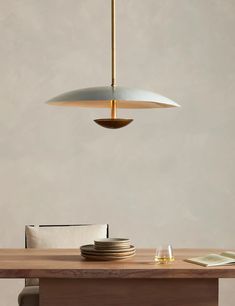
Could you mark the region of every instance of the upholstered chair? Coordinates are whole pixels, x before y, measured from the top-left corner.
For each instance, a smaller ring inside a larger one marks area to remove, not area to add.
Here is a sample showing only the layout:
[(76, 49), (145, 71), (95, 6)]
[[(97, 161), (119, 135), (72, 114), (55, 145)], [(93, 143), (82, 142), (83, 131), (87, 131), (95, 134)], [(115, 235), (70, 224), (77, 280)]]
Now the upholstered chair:
[[(82, 245), (87, 244), (92, 244), (95, 239), (107, 238), (109, 234), (109, 228), (107, 224), (88, 224), (82, 224), (78, 225), (41, 225), (37, 226), (31, 225), (25, 227), (25, 248), (38, 248), (42, 249), (55, 248), (78, 248)], [(39, 279), (25, 279), (25, 286), (19, 295), (18, 300), (19, 306), (39, 306)]]

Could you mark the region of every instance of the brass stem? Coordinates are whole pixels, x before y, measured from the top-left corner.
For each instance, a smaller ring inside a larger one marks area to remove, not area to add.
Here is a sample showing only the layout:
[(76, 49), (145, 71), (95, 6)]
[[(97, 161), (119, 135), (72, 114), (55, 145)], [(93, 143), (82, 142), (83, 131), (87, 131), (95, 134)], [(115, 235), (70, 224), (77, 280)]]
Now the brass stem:
[[(116, 21), (115, 10), (115, 0), (111, 0), (111, 52), (112, 50), (111, 54), (112, 78), (111, 86), (114, 87), (116, 86), (116, 30), (115, 25)], [(117, 104), (115, 100), (112, 100), (111, 103), (111, 117), (112, 119), (116, 119), (117, 115)]]
[(111, 41), (112, 59), (112, 81), (111, 85), (113, 88), (116, 84), (116, 32), (115, 25), (116, 21), (115, 12), (115, 0), (111, 0)]
[(112, 119), (116, 119), (117, 113), (117, 104), (115, 100), (112, 100), (111, 103), (111, 117)]

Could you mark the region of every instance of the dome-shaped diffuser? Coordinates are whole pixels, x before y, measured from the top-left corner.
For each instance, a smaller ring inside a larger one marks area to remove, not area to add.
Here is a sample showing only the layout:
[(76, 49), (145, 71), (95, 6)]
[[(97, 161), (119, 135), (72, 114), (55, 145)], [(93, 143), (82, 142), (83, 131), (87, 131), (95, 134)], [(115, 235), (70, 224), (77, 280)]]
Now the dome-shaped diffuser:
[(134, 119), (111, 118), (106, 118), (102, 119), (95, 119), (94, 121), (99, 125), (106, 128), (113, 129), (118, 129), (126, 126), (132, 122), (133, 120)]

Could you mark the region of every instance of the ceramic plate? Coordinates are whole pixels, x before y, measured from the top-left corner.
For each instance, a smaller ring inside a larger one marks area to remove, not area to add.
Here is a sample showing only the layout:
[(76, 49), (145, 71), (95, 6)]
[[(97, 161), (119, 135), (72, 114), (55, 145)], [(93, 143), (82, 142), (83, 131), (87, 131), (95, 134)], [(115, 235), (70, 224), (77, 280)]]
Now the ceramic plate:
[(117, 256), (119, 257), (111, 256), (102, 256), (90, 255), (82, 254), (83, 257), (89, 260), (107, 261), (116, 260), (120, 260), (132, 258), (135, 254), (134, 254), (127, 256)]
[(101, 252), (103, 253), (98, 253), (94, 251), (81, 251), (82, 255), (88, 255), (103, 256), (121, 257), (127, 256), (135, 254), (135, 250), (128, 252), (113, 253)]
[(127, 248), (117, 248), (113, 249), (111, 248), (107, 248), (97, 249), (97, 247), (93, 245), (85, 245), (80, 247), (81, 251), (89, 252), (104, 253), (124, 253), (131, 252), (135, 251), (135, 247), (133, 246), (132, 245)]
[(124, 238), (105, 238), (107, 239), (103, 239), (95, 240), (95, 245), (103, 245), (101, 246), (106, 245), (129, 245), (130, 243), (130, 239)]
[(131, 245), (130, 244), (124, 245), (115, 245), (117, 244), (111, 245), (106, 244), (104, 245), (97, 245), (96, 243), (95, 248), (95, 249), (100, 250), (126, 250), (130, 249)]

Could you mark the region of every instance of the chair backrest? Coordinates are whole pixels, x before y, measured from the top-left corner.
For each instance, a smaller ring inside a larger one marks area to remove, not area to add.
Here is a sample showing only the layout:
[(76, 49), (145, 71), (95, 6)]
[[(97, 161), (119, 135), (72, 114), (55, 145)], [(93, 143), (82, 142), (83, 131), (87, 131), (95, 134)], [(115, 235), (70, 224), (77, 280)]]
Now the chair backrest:
[[(93, 244), (95, 239), (109, 238), (109, 228), (108, 224), (79, 224), (75, 225), (27, 225), (25, 228), (25, 248), (41, 248), (39, 249), (47, 248), (75, 248), (79, 249), (81, 245), (88, 244)], [(39, 284), (39, 279), (26, 279), (25, 286), (34, 286)]]

